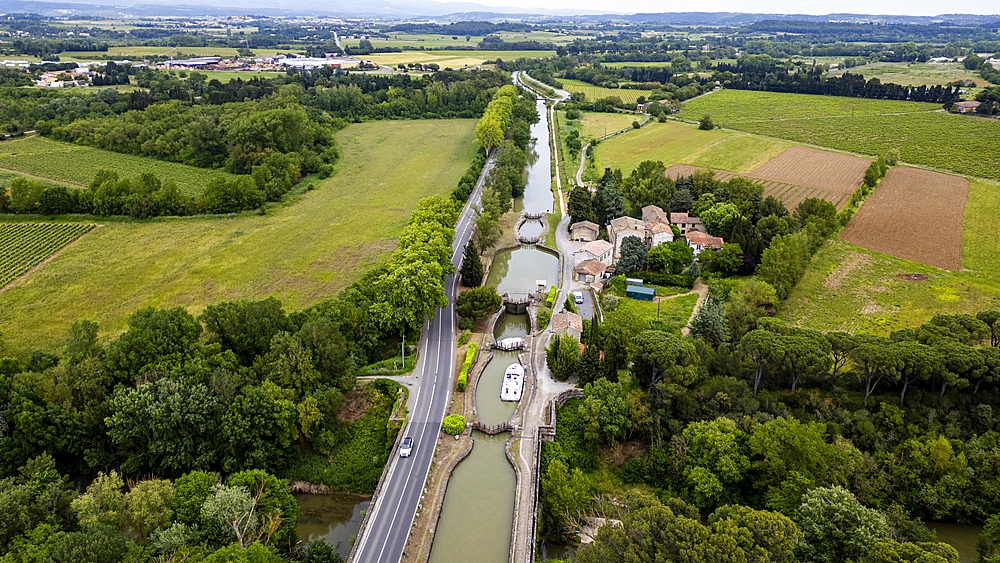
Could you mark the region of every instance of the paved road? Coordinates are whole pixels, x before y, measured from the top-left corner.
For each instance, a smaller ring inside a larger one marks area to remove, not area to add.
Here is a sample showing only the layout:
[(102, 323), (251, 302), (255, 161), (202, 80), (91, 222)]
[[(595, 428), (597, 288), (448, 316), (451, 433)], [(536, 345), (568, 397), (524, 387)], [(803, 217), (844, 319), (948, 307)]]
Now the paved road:
[[(360, 563), (397, 563), (402, 555), (430, 467), (441, 424), (450, 396), (455, 363), (455, 320), (454, 301), (456, 281), (454, 276), (448, 276), (445, 288), (450, 301), (446, 308), (438, 309), (434, 317), (424, 325), (421, 335), (419, 359), (414, 371), (415, 388), (410, 390), (409, 419), (402, 432), (415, 440), (410, 458), (400, 458), (395, 451), (389, 461), (390, 468), (381, 491), (371, 508), (372, 516), (357, 541), (357, 547), (350, 561)], [(458, 268), (466, 245), (474, 230), (474, 212), (471, 205), (478, 205), (484, 177), (496, 161), (491, 157), (458, 221), (454, 243), (452, 263)]]

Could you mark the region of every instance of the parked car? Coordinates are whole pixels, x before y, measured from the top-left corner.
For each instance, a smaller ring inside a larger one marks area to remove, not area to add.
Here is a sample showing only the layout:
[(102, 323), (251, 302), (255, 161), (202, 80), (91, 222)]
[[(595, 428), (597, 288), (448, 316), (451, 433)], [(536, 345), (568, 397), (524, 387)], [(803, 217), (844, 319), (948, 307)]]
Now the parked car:
[(410, 457), (413, 445), (413, 439), (410, 437), (406, 437), (403, 441), (400, 447), (400, 457)]
[(576, 304), (580, 304), (584, 303), (584, 296), (582, 291), (577, 290), (572, 292), (573, 297)]

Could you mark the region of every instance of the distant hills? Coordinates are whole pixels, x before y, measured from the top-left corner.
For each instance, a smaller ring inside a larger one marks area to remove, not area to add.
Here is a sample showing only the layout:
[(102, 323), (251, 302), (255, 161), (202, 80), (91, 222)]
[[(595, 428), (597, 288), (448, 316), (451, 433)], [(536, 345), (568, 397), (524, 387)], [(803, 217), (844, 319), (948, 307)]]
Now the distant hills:
[(137, 16), (150, 17), (218, 16), (241, 15), (327, 17), (369, 17), (392, 20), (419, 17), (456, 21), (507, 18), (529, 21), (557, 21), (568, 19), (578, 22), (615, 21), (625, 23), (725, 26), (741, 25), (770, 20), (869, 22), (884, 24), (925, 24), (945, 23), (967, 25), (980, 25), (1000, 20), (1000, 15), (946, 14), (935, 16), (874, 15), (839, 13), (825, 15), (722, 12), (678, 12), (625, 14), (566, 9), (503, 7), (488, 6), (472, 2), (441, 2), (433, 0), (368, 0), (361, 2), (346, 0), (241, 0), (238, 6), (227, 5), (231, 0), (213, 0), (209, 3), (178, 3), (167, 0), (146, 0), (142, 2), (116, 2), (112, 0), (95, 0), (91, 2), (77, 2), (34, 0), (1, 0), (0, 14), (29, 13), (52, 17), (82, 15), (113, 17)]

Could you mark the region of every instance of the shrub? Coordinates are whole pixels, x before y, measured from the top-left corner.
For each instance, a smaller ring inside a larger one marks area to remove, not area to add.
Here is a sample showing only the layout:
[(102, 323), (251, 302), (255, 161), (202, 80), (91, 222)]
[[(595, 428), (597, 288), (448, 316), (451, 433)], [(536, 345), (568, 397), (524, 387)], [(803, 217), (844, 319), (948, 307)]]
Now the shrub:
[(469, 344), (467, 351), (466, 358), (462, 366), (457, 383), (457, 390), (462, 391), (466, 390), (468, 375), (474, 359), (477, 347), (475, 342)]
[(568, 311), (572, 313), (577, 313), (577, 310), (572, 295), (568, 295), (564, 303), (564, 308)]
[(544, 330), (547, 326), (551, 318), (552, 314), (552, 310), (547, 308), (539, 308), (537, 315), (537, 321), (539, 330)]
[(550, 289), (548, 295), (546, 299), (546, 307), (551, 308), (553, 305), (557, 289), (558, 288), (554, 285)]
[(463, 431), (467, 422), (464, 417), (457, 414), (453, 414), (444, 418), (442, 425), (442, 429), (447, 433), (451, 435), (457, 435)]
[(607, 312), (611, 312), (615, 311), (620, 301), (621, 297), (611, 294), (603, 296), (602, 303), (603, 309)]
[(458, 342), (459, 346), (466, 345), (464, 344), (468, 343), (471, 337), (471, 330), (463, 330), (459, 337)]

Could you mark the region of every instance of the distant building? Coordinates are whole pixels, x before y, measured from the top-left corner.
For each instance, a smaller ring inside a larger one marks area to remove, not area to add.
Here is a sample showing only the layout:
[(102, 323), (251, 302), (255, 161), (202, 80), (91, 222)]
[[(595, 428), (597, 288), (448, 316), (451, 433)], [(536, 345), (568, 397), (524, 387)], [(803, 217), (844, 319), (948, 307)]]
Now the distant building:
[(673, 232), (670, 226), (670, 221), (665, 212), (657, 206), (649, 205), (642, 209), (642, 220), (629, 217), (620, 217), (612, 220), (608, 228), (609, 239), (615, 247), (614, 254), (615, 259), (620, 256), (621, 241), (628, 236), (635, 236), (642, 240), (649, 249), (664, 243), (673, 241)]
[(977, 101), (962, 101), (954, 103), (960, 113), (966, 113), (975, 112), (981, 103)]

